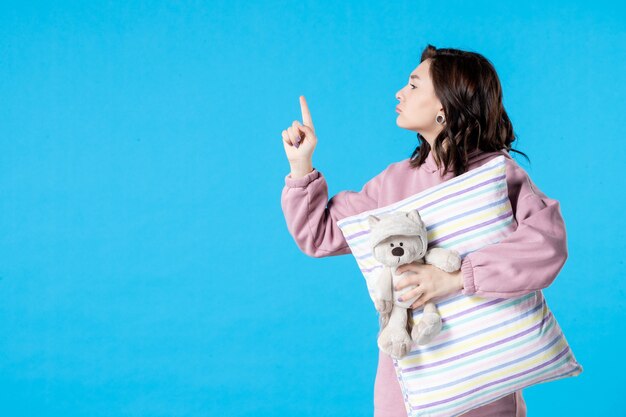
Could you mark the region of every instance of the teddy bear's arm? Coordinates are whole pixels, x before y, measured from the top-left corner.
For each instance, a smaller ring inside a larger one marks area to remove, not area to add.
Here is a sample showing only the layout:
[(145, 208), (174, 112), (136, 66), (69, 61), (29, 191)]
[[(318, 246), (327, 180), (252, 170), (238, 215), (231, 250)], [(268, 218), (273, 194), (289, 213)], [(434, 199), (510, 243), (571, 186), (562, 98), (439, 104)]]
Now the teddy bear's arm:
[(444, 271), (449, 272), (453, 272), (459, 270), (461, 267), (462, 260), (459, 253), (454, 250), (450, 250), (442, 248), (436, 248), (436, 247), (427, 251), (425, 255), (425, 259), (426, 263), (433, 265)]
[(390, 268), (385, 266), (380, 272), (377, 278), (374, 282), (374, 294), (377, 298), (381, 300), (392, 301), (392, 273)]

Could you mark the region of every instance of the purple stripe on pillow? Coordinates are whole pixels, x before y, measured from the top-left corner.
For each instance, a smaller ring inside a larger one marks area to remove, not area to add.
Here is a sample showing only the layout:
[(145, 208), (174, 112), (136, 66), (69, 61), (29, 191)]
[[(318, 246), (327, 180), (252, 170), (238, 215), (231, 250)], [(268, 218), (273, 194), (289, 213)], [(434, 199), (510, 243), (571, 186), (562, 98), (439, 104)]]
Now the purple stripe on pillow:
[(438, 203), (469, 192), (473, 190), (481, 187), (488, 184), (493, 183), (506, 178), (505, 174), (500, 176), (495, 177), (483, 182), (460, 190), (454, 193), (448, 194), (438, 199), (424, 205), (425, 206), (418, 207), (418, 211), (429, 207)]
[(485, 222), (458, 231), (434, 240), (428, 243), (430, 245), (435, 245), (443, 241), (447, 240), (451, 238), (488, 225), (499, 221), (512, 215), (512, 211), (507, 211), (507, 212), (495, 218), (489, 220)]
[(435, 402), (426, 404), (419, 406), (413, 406), (412, 408), (415, 410), (431, 407), (462, 398), (466, 396), (489, 387), (496, 384), (500, 384), (507, 381), (511, 379), (518, 378), (522, 376), (530, 373), (537, 370), (545, 367), (556, 361), (564, 355), (569, 352), (569, 345), (565, 349), (556, 356), (548, 361), (528, 370), (503, 378), (499, 380), (493, 381), (480, 387), (478, 387), (459, 395)]
[(429, 231), (437, 227), (444, 225), (449, 222), (458, 219), (480, 212), (488, 208), (496, 206), (504, 205), (508, 200), (508, 196), (502, 199), (476, 208), (468, 211), (463, 212), (451, 217), (445, 219), (439, 222), (432, 223), (427, 226), (427, 230)]
[[(492, 170), (496, 172), (501, 171), (499, 168), (505, 165), (505, 159), (503, 158), (493, 165), (489, 165), (492, 163), (490, 162), (485, 165), (467, 172), (455, 178), (436, 186), (429, 192), (420, 193), (406, 203), (425, 198), (430, 195), (439, 192), (444, 189), (469, 180), (469, 179), (482, 174), (485, 172)], [(356, 223), (361, 221), (361, 217), (355, 219), (356, 215), (347, 217), (338, 221), (337, 224), (342, 228), (350, 224)], [(395, 207), (393, 207), (388, 210), (389, 211), (378, 213), (382, 215), (386, 213), (396, 211)], [(352, 220), (345, 220), (349, 218), (353, 218)]]
[(448, 316), (443, 320), (446, 321), (452, 320), (470, 313), (476, 311), (480, 310), (493, 305), (498, 304), (507, 299), (503, 298), (496, 299), (492, 299), (487, 302), (459, 312)]
[[(545, 322), (552, 317), (551, 311), (547, 316), (543, 317), (541, 321), (527, 329), (503, 339), (481, 347), (440, 361), (403, 369), (402, 373), (408, 373), (419, 370), (434, 367), (466, 357), (474, 354), (508, 342), (521, 337), (531, 332), (544, 326)], [(497, 328), (505, 326), (511, 322), (518, 320), (529, 314), (525, 312), (523, 315), (496, 325), (455, 340), (441, 344), (428, 350), (428, 351), (439, 349), (444, 346), (448, 346), (456, 344), (464, 340)], [(543, 305), (539, 305), (531, 310), (531, 312), (543, 307)], [(418, 351), (417, 352), (413, 352), (406, 357), (422, 353)]]
[(368, 234), (371, 232), (368, 230), (363, 230), (365, 231), (358, 232), (354, 234), (347, 237), (346, 240), (349, 241), (353, 240), (353, 239), (366, 234)]
[(532, 358), (549, 349), (561, 340), (561, 335), (557, 334), (548, 344), (542, 345), (537, 349), (530, 353), (515, 359), (490, 368), (486, 368), (462, 378), (447, 382), (443, 384), (427, 388), (410, 391), (411, 395), (422, 394), (448, 388), (473, 379), (482, 375), (490, 373), (516, 364)]

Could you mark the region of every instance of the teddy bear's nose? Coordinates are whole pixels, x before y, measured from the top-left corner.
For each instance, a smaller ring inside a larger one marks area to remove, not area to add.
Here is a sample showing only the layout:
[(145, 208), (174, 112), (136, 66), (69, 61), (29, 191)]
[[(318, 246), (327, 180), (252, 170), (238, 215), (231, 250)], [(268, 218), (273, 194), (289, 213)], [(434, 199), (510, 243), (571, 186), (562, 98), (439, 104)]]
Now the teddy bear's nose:
[(397, 256), (402, 256), (404, 253), (404, 251), (402, 247), (396, 247), (392, 249), (392, 255)]

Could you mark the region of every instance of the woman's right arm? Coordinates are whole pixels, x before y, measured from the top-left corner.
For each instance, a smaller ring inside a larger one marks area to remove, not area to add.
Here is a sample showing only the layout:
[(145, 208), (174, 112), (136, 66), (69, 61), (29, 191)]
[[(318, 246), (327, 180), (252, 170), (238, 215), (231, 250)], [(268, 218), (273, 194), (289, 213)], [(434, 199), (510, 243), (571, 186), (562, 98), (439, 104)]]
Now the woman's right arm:
[(300, 96), (303, 125), (296, 121), (282, 132), (284, 148), (291, 167), (291, 173), (285, 177), (285, 183), (281, 197), (281, 204), (288, 229), (301, 250), (308, 255), (315, 257), (331, 256), (351, 253), (350, 249), (341, 231), (336, 222), (345, 217), (376, 208), (378, 204), (378, 196), (384, 171), (365, 184), (361, 192), (342, 191), (329, 200), (326, 179), (312, 166), (312, 155), (317, 143), (313, 122), (304, 96)]
[(316, 169), (312, 167), (312, 171), (301, 177), (294, 178), (291, 173), (285, 177), (285, 183), (281, 197), (281, 204), (289, 232), (293, 237), (299, 248), (306, 254), (313, 257), (322, 257), (352, 253), (338, 225), (337, 221), (349, 216), (377, 208), (378, 204), (378, 198), (385, 171), (376, 176), (366, 183), (360, 192), (348, 191), (341, 191), (328, 201), (328, 188), (324, 176)]

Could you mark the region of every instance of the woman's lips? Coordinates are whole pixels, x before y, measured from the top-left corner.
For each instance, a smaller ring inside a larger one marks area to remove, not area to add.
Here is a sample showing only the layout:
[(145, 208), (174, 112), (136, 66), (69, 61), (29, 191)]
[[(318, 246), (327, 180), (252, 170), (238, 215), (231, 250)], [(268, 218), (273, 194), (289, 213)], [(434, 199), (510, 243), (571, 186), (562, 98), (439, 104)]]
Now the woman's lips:
[(401, 111), (399, 107), (396, 107), (396, 112), (400, 113)]

